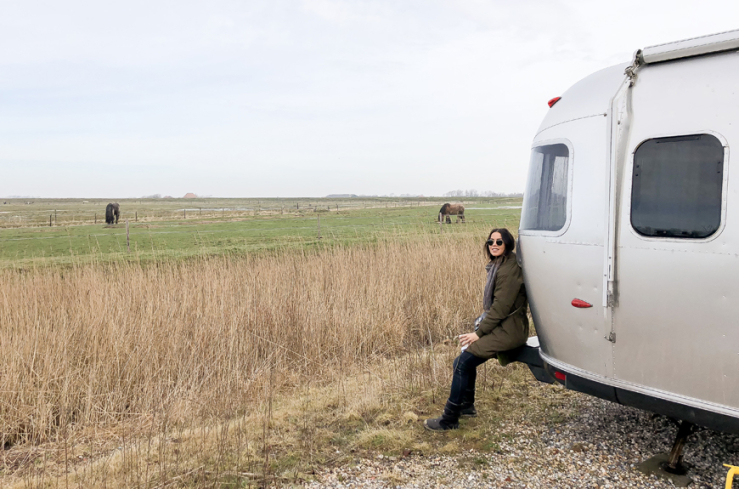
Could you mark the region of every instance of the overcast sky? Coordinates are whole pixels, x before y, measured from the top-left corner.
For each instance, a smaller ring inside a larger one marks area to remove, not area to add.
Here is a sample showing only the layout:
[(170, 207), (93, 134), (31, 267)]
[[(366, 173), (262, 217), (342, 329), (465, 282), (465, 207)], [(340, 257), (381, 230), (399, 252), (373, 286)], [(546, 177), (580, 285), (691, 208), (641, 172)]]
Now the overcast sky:
[(323, 196), (331, 193), (440, 195), (455, 188), (514, 192), (523, 191), (530, 144), (550, 100), (593, 71), (628, 60), (639, 47), (739, 28), (739, 1), (572, 1), (384, 0), (116, 1), (0, 0), (0, 196), (19, 195), (46, 197), (129, 197), (157, 194), (181, 196), (187, 193), (226, 197)]

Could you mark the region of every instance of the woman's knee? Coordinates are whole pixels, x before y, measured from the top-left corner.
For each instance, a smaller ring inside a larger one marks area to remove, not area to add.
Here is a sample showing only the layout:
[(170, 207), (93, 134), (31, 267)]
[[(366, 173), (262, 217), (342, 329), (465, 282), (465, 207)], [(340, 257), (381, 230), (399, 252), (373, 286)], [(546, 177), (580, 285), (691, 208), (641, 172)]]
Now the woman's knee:
[(477, 366), (474, 355), (470, 354), (466, 352), (462, 352), (454, 361), (453, 365), (454, 371), (459, 373), (466, 374), (470, 372), (475, 370)]

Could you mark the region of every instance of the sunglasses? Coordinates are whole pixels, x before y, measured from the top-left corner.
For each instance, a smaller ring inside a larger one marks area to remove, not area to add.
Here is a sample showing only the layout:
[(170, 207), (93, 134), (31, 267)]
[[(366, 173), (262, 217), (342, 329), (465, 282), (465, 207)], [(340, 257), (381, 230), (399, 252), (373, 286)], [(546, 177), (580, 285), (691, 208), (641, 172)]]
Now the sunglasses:
[(491, 245), (495, 244), (498, 246), (502, 246), (504, 243), (502, 239), (492, 240), (493, 239), (489, 239), (486, 241), (486, 245), (489, 246), (493, 246)]

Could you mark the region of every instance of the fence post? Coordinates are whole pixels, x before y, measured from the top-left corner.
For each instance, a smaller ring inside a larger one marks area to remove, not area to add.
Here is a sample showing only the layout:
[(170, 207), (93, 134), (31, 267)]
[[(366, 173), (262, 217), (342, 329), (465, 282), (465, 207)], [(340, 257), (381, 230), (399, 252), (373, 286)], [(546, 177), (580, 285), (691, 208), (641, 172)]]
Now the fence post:
[(54, 224), (57, 224), (57, 211), (55, 208), (54, 213)]
[(135, 221), (137, 222), (138, 221), (137, 216), (137, 210), (135, 213)]
[(127, 248), (127, 252), (130, 253), (130, 248), (129, 229), (129, 222), (130, 221), (126, 220), (126, 234)]
[(95, 212), (94, 214), (94, 221), (95, 225), (97, 223), (96, 214)]
[(186, 209), (183, 209), (183, 219), (186, 219)]
[(322, 238), (321, 234), (320, 223), (320, 213), (318, 216), (318, 221), (317, 219), (318, 225), (318, 239), (320, 239)]
[(52, 227), (52, 216), (50, 213), (49, 222), (49, 226)]

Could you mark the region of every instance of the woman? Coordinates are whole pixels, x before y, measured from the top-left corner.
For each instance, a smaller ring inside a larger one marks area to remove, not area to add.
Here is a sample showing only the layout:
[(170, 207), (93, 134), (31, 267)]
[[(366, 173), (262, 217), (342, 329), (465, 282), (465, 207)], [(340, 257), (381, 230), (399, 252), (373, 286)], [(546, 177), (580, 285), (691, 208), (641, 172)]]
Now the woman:
[(516, 348), (524, 344), (528, 337), (527, 301), (522, 271), (513, 252), (515, 245), (514, 238), (506, 228), (497, 228), (492, 230), (484, 246), (489, 262), (486, 266), (487, 278), (483, 296), (483, 314), (475, 322), (475, 332), (459, 335), (462, 352), (455, 360), (453, 366), (454, 370), (450, 396), (441, 417), (425, 420), (424, 427), (435, 432), (459, 428), (458, 420), (460, 416), (477, 416), (474, 404), (476, 372), (477, 367), (498, 353)]

